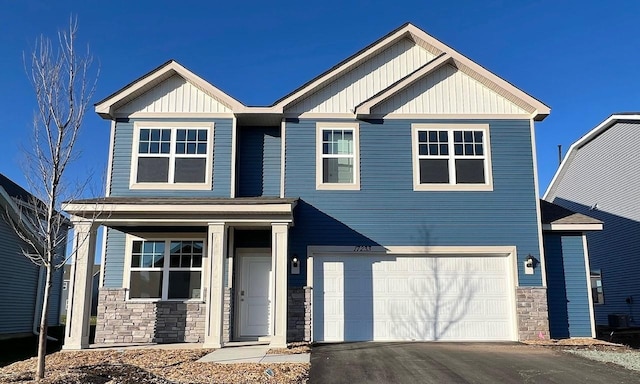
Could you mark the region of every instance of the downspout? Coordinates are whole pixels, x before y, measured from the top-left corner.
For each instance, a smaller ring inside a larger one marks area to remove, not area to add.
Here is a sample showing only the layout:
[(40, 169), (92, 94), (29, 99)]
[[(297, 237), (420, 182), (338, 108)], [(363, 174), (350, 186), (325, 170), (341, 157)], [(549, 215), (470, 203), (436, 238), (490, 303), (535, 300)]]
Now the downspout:
[[(39, 273), (37, 289), (36, 294), (36, 304), (34, 312), (32, 331), (33, 334), (39, 336), (40, 332), (39, 332), (38, 328), (40, 321), (40, 315), (42, 307), (43, 299), (43, 281), (45, 277), (46, 268), (40, 265), (39, 269)], [(59, 340), (48, 335), (47, 340), (56, 342)]]

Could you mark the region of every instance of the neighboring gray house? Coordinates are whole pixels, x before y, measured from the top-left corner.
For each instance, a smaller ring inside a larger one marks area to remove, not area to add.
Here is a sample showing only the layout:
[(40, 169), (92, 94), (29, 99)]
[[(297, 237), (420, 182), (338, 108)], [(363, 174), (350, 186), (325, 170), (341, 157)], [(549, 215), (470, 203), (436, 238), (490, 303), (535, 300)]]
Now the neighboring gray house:
[[(71, 264), (65, 264), (64, 267), (62, 290), (60, 304), (60, 313), (61, 317), (66, 316), (66, 312), (68, 307), (68, 289), (70, 281)], [(100, 272), (100, 265), (94, 265), (93, 269), (92, 280), (92, 293), (91, 316), (97, 316), (98, 291)]]
[(567, 208), (596, 218), (604, 222), (604, 231), (591, 232), (587, 235), (591, 272), (592, 291), (597, 325), (626, 326), (640, 326), (640, 208), (640, 157), (638, 152), (640, 125), (640, 112), (613, 114), (573, 144), (565, 156), (543, 199)]
[[(45, 273), (22, 255), (22, 249), (27, 246), (15, 232), (13, 227), (10, 223), (8, 216), (17, 217), (20, 206), (30, 199), (31, 195), (24, 189), (0, 173), (0, 338), (10, 338), (28, 335), (36, 331), (39, 324)], [(59, 325), (59, 306), (62, 282), (62, 271), (58, 271), (55, 275), (50, 298), (49, 325)]]

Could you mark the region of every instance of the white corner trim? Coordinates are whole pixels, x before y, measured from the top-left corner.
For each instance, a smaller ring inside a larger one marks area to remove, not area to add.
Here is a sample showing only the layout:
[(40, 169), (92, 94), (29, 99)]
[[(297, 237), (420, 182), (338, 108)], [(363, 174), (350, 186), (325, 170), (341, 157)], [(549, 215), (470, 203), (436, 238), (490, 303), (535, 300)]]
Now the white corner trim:
[[(413, 191), (493, 191), (492, 165), (491, 156), (492, 152), (490, 138), (490, 127), (488, 123), (413, 123), (411, 126), (413, 185)], [(453, 130), (482, 130), (484, 143), (484, 162), (485, 184), (455, 184), (455, 167), (452, 163), (454, 158), (453, 143)], [(449, 143), (449, 154), (447, 158), (449, 161), (449, 184), (420, 184), (420, 170), (418, 140), (419, 131), (423, 130), (446, 130), (451, 132)]]
[(590, 318), (592, 338), (596, 338), (595, 315), (594, 311), (593, 294), (591, 287), (591, 273), (587, 241), (586, 234), (582, 233), (582, 239), (583, 249), (586, 277), (586, 282), (588, 295), (589, 307)]
[[(355, 122), (316, 122), (316, 129), (316, 190), (360, 190), (360, 164), (359, 123)], [(323, 129), (344, 129), (353, 131), (353, 179), (353, 183), (327, 183), (323, 182)]]
[(546, 265), (543, 233), (542, 218), (540, 203), (537, 161), (537, 155), (535, 135), (535, 126), (534, 121), (532, 118), (529, 122), (530, 128), (530, 135), (533, 167), (534, 185), (536, 217), (537, 219), (536, 223), (538, 235), (538, 239), (540, 262), (540, 267), (542, 283), (543, 288), (547, 286), (546, 271)]
[(280, 152), (281, 158), (281, 166), (280, 173), (281, 171), (280, 180), (280, 198), (285, 198), (285, 184), (286, 180), (285, 176), (286, 168), (286, 123), (285, 119), (282, 119), (281, 124), (281, 148)]
[(112, 181), (112, 169), (113, 155), (115, 143), (116, 121), (112, 119), (110, 126), (110, 137), (108, 158), (107, 169), (107, 173), (105, 176), (105, 195), (106, 197), (110, 196)]
[[(234, 116), (232, 120), (232, 132), (231, 155), (231, 159), (230, 192), (230, 197), (235, 199), (236, 195), (236, 183), (237, 161), (237, 140), (238, 136), (237, 131), (237, 118)], [(215, 150), (211, 153), (213, 153), (215, 157)], [(210, 159), (212, 156), (209, 155)]]

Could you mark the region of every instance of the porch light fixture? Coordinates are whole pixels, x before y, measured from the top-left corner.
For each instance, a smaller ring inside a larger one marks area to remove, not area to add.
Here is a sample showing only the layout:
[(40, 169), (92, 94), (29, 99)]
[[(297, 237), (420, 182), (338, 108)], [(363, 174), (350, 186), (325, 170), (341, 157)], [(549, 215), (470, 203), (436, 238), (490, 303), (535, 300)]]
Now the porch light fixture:
[(297, 254), (293, 254), (293, 256), (291, 260), (291, 274), (297, 275), (300, 274), (300, 269), (299, 260)]
[(526, 258), (524, 262), (524, 270), (525, 274), (530, 274), (528, 275), (534, 274), (534, 270), (537, 262), (535, 258), (530, 254), (526, 257)]

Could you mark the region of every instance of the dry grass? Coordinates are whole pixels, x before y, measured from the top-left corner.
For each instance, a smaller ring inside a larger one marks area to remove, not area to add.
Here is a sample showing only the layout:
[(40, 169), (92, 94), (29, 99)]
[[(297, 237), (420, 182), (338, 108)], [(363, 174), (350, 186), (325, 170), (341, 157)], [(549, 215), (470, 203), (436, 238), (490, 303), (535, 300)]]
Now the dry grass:
[[(201, 349), (135, 349), (129, 350), (58, 352), (47, 356), (47, 374), (44, 383), (49, 384), (77, 383), (88, 384), (135, 384), (157, 383), (161, 384), (180, 383), (306, 383), (308, 379), (309, 364), (292, 363), (272, 364), (232, 364), (198, 363), (197, 359), (212, 351)], [(36, 359), (31, 359), (15, 363), (0, 369), (0, 383), (33, 383)], [(269, 369), (269, 374), (265, 373)]]

